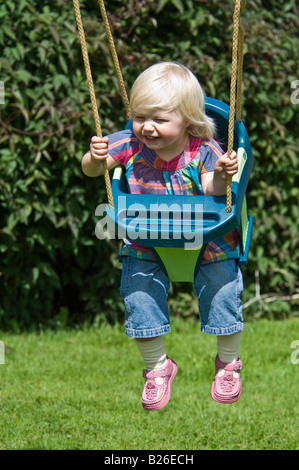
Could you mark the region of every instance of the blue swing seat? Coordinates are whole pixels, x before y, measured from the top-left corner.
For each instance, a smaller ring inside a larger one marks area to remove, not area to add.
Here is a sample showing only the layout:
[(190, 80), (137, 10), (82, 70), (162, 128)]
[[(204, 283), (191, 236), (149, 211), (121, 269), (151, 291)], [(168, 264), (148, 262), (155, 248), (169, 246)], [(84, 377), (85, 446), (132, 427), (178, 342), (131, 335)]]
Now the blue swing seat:
[[(237, 152), (239, 163), (239, 173), (233, 177), (232, 188), (232, 208), (230, 213), (226, 212), (226, 196), (180, 195), (154, 195), (148, 194), (134, 195), (126, 192), (126, 179), (120, 167), (115, 169), (112, 181), (112, 190), (115, 208), (112, 210), (107, 203), (106, 211), (107, 215), (115, 224), (119, 238), (126, 238), (146, 247), (150, 247), (155, 253), (163, 268), (173, 281), (192, 281), (200, 264), (206, 245), (211, 241), (221, 237), (239, 226), (242, 236), (240, 266), (247, 262), (253, 223), (253, 217), (247, 215), (246, 191), (253, 164), (253, 159), (249, 138), (244, 124), (235, 120), (234, 127), (234, 143), (233, 147)], [(227, 144), (229, 113), (229, 106), (221, 101), (211, 98), (205, 98), (206, 113), (215, 120), (217, 131), (217, 140), (223, 149), (227, 149)], [(193, 241), (200, 241), (197, 248), (193, 245)]]

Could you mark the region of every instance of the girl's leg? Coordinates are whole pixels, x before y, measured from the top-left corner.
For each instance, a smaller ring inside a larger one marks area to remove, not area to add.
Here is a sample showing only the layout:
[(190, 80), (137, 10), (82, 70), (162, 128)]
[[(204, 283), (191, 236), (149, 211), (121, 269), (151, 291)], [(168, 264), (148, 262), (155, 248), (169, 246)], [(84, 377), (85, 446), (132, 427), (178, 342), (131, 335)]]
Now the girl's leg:
[(148, 339), (135, 339), (146, 366), (146, 368), (143, 372), (143, 376), (146, 380), (141, 398), (143, 407), (148, 410), (157, 410), (166, 406), (170, 398), (172, 382), (177, 372), (177, 368), (176, 363), (167, 357), (162, 336)]
[(243, 291), (243, 281), (241, 271), (235, 260), (225, 260), (227, 261), (216, 262), (200, 266), (199, 271), (195, 279), (194, 286), (198, 299), (202, 332), (217, 336), (227, 336), (242, 331), (244, 327), (243, 320), (241, 295)]
[(221, 336), (217, 336), (218, 353), (215, 360), (215, 366), (216, 372), (211, 391), (211, 395), (214, 400), (221, 403), (231, 403), (236, 401), (240, 396), (242, 388), (241, 383), (240, 371), (242, 367), (242, 363), (239, 357), (239, 351), (242, 332), (241, 331), (231, 335)]
[(171, 386), (177, 371), (177, 367), (174, 361), (167, 357), (162, 335), (170, 332), (169, 312), (167, 301), (169, 286), (169, 280), (157, 263), (150, 261), (145, 261), (128, 257), (123, 259), (123, 270), (121, 284), (121, 293), (125, 303), (125, 316), (126, 334), (134, 338), (147, 367), (143, 371), (143, 377), (146, 379), (142, 395), (142, 406), (148, 410), (157, 410), (166, 406), (170, 398)]
[(216, 372), (211, 392), (212, 398), (216, 401), (223, 403), (231, 403), (235, 401), (240, 397), (241, 391), (241, 384), (240, 371), (242, 364), (239, 358), (239, 350), (242, 330), (244, 326), (243, 321), (241, 297), (243, 286), (242, 274), (235, 260), (229, 260), (201, 266), (198, 274), (195, 279), (194, 286), (198, 297), (202, 331), (217, 336), (218, 353), (215, 360)]
[(228, 363), (235, 362), (239, 359), (240, 340), (241, 342), (242, 331), (229, 335), (217, 336), (217, 341), (218, 353), (219, 359), (224, 363)]
[(153, 338), (135, 339), (137, 345), (142, 356), (147, 370), (160, 370), (165, 368), (167, 360), (167, 357), (164, 345), (163, 336), (158, 336)]
[(170, 327), (169, 312), (167, 300), (170, 283), (168, 278), (161, 269), (157, 263), (150, 261), (124, 257), (120, 291), (125, 304), (125, 319), (126, 335), (136, 339), (151, 339), (165, 334), (170, 332)]

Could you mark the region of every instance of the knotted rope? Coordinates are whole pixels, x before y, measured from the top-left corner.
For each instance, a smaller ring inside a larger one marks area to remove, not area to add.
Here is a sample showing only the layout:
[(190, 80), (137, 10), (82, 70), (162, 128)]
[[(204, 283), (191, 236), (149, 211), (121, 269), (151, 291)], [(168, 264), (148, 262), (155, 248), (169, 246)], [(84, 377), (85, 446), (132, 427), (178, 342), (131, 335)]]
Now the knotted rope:
[(122, 97), (123, 102), (125, 107), (127, 119), (128, 121), (130, 118), (130, 106), (128, 97), (121, 70), (119, 63), (118, 57), (115, 46), (110, 26), (105, 6), (104, 0), (99, 0), (99, 4), (102, 17), (105, 28), (106, 33), (108, 40), (111, 54), (114, 66), (117, 76)]
[[(81, 45), (82, 53), (86, 74), (89, 91), (91, 100), (92, 108), (96, 131), (98, 137), (102, 137), (102, 133), (99, 115), (93, 83), (92, 75), (90, 65), (88, 53), (86, 43), (85, 36), (81, 14), (78, 0), (73, 0), (77, 24), (78, 31)], [(105, 182), (108, 201), (110, 208), (114, 210), (114, 205), (113, 198), (109, 173), (107, 168), (106, 161), (103, 161), (104, 169), (104, 176)]]
[[(233, 149), (234, 131), (235, 110), (237, 106), (236, 118), (240, 123), (241, 117), (242, 82), (243, 72), (243, 56), (244, 34), (243, 28), (240, 24), (240, 14), (244, 9), (246, 4), (246, 0), (235, 0), (235, 6), (233, 20), (234, 25), (233, 30), (232, 59), (232, 69), (230, 93), (230, 107), (228, 131), (228, 144), (227, 153), (230, 158)], [(226, 198), (227, 196), (226, 207), (226, 212), (231, 212), (232, 198), (232, 176), (228, 174), (227, 179)]]

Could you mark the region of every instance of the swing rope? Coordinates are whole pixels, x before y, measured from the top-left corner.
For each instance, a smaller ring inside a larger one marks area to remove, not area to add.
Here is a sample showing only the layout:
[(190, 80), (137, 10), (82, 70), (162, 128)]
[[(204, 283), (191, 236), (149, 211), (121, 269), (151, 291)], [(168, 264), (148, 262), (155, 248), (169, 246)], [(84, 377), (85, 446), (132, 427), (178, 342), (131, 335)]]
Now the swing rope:
[(104, 3), (104, 0), (99, 0), (99, 4), (101, 13), (105, 28), (106, 34), (109, 44), (111, 54), (114, 66), (117, 76), (122, 97), (123, 102), (125, 107), (127, 120), (131, 119), (130, 118), (130, 106), (128, 97), (121, 70), (119, 63), (118, 57), (115, 46), (110, 26), (106, 10)]
[[(77, 24), (78, 31), (81, 45), (82, 53), (86, 74), (87, 80), (91, 101), (92, 108), (96, 131), (98, 137), (102, 137), (102, 133), (100, 121), (99, 114), (97, 106), (95, 93), (90, 65), (85, 36), (79, 4), (79, 0), (73, 0)], [(107, 167), (106, 161), (103, 161), (104, 169), (104, 176), (109, 206), (112, 209), (114, 209), (114, 204), (109, 173)]]
[[(232, 62), (231, 88), (230, 89), (230, 107), (228, 131), (228, 147), (227, 152), (229, 157), (231, 154), (233, 149), (234, 131), (235, 109), (237, 109), (236, 116), (237, 121), (240, 122), (241, 118), (241, 112), (242, 88), (243, 64), (244, 29), (240, 24), (240, 14), (244, 9), (246, 4), (246, 0), (235, 0), (235, 6), (233, 20), (234, 27), (233, 28)], [(226, 201), (226, 211), (227, 213), (231, 212), (232, 198), (232, 176), (228, 174), (227, 178)]]

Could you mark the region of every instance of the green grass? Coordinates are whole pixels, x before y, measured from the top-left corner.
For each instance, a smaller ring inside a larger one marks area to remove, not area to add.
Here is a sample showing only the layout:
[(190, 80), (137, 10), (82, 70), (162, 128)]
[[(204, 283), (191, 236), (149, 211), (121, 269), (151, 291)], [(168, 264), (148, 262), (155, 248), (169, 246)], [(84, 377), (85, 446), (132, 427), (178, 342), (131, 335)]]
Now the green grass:
[(45, 449), (159, 450), (234, 449), (298, 449), (298, 384), (299, 364), (292, 363), (291, 356), (294, 351), (291, 347), (292, 342), (299, 339), (299, 320), (248, 323), (243, 334), (241, 346), (243, 392), (239, 401), (230, 405), (216, 404), (209, 395), (214, 373), (215, 338), (200, 332), (200, 325), (174, 319), (171, 335), (164, 336), (168, 353), (178, 364), (179, 370), (173, 386), (171, 399), (167, 407), (160, 411), (150, 412), (143, 410), (140, 399), (143, 385), (142, 372), (143, 364), (133, 340), (125, 337), (122, 327), (103, 326), (99, 328), (17, 335), (2, 333), (0, 339), (6, 344), (5, 364), (0, 365), (0, 424), (1, 428), (0, 449)]

